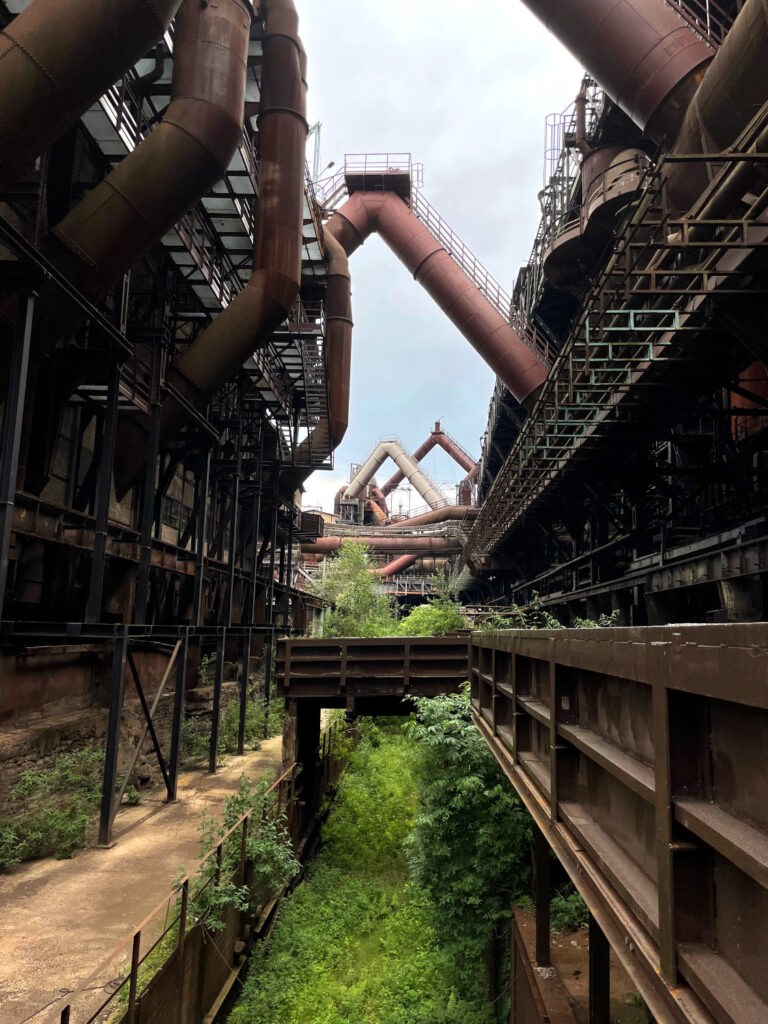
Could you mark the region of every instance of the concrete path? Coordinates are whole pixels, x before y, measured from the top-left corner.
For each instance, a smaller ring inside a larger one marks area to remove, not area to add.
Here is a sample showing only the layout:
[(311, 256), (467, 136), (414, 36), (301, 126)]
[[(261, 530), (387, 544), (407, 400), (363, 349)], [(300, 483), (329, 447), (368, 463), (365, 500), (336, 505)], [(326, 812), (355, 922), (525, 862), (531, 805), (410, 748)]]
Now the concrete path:
[[(199, 860), (198, 825), (202, 808), (219, 817), (225, 799), (235, 791), (243, 771), (256, 780), (269, 768), (280, 774), (281, 737), (264, 742), (262, 750), (231, 758), (213, 777), (200, 771), (181, 773), (178, 802), (171, 805), (162, 802), (162, 792), (148, 797), (136, 808), (123, 808), (116, 820), (114, 848), (88, 850), (65, 862), (47, 859), (20, 866), (7, 875), (0, 875), (0, 1021), (4, 1024), (45, 1024), (58, 1019), (68, 993), (84, 983), (104, 958), (156, 907), (170, 890), (182, 864), (190, 871)], [(95, 1013), (109, 992), (108, 983), (119, 973), (119, 962), (109, 977), (93, 982), (93, 990), (78, 999), (73, 1024), (81, 1024), (81, 1007)]]

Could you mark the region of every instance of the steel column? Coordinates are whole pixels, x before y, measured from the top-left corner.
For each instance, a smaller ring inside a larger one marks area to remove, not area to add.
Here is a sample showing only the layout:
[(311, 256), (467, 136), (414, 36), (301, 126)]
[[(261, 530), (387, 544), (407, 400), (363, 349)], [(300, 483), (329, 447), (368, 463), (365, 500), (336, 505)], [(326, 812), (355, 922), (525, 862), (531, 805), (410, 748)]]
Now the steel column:
[(211, 461), (211, 453), (209, 449), (204, 455), (202, 471), (198, 481), (198, 485), (200, 489), (200, 500), (198, 510), (198, 519), (196, 533), (196, 554), (193, 598), (192, 625), (199, 626), (203, 624), (203, 592), (205, 565), (205, 548), (209, 510), (208, 493), (210, 483)]
[(155, 505), (155, 491), (157, 464), (160, 448), (160, 353), (154, 344), (152, 358), (151, 403), (152, 408), (141, 510), (141, 523), (140, 556), (136, 584), (136, 592), (134, 604), (133, 622), (145, 623), (148, 604), (151, 562), (153, 525)]
[(590, 913), (589, 923), (589, 1024), (610, 1024), (610, 944), (594, 917)]
[(128, 646), (128, 639), (125, 631), (120, 631), (115, 638), (110, 694), (110, 704), (106, 743), (105, 760), (102, 788), (98, 844), (105, 845), (110, 844), (114, 809), (114, 795), (116, 783), (121, 721), (124, 693), (125, 670)]
[(168, 793), (168, 802), (175, 801), (177, 797), (179, 762), (180, 763), (181, 734), (184, 718), (185, 692), (187, 663), (189, 648), (189, 629), (184, 629), (177, 658), (171, 742), (168, 770), (170, 782)]
[(88, 597), (85, 612), (85, 623), (93, 623), (100, 621), (106, 562), (106, 550), (118, 416), (119, 388), (121, 368), (117, 352), (114, 348), (110, 355), (107, 401), (103, 428), (95, 507), (95, 528)]
[(3, 421), (2, 448), (0, 455), (0, 618), (3, 610), (9, 562), (9, 550), (13, 519), (20, 447), (27, 383), (32, 326), (35, 303), (34, 293), (21, 297), (14, 336), (9, 373), (8, 391)]
[(209, 751), (209, 773), (215, 773), (217, 766), (217, 750), (219, 735), (221, 704), (221, 697), (223, 681), (224, 662), (226, 651), (226, 639), (227, 633), (224, 628), (220, 633), (217, 643), (216, 665), (214, 679), (214, 689), (212, 715), (212, 724)]
[(550, 851), (549, 845), (541, 830), (534, 825), (534, 872), (536, 939), (535, 959), (538, 966), (543, 967), (550, 965), (550, 924), (551, 878)]
[(243, 644), (243, 653), (241, 675), (239, 718), (237, 753), (242, 756), (244, 752), (246, 718), (247, 712), (249, 677), (252, 632), (249, 628), (245, 634)]

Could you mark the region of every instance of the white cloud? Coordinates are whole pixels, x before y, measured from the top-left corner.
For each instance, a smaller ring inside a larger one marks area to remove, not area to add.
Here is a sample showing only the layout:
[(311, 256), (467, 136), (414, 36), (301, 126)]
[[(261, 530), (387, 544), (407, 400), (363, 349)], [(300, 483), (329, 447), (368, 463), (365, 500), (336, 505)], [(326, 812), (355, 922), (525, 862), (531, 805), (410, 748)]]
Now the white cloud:
[[(346, 152), (410, 152), (425, 165), (425, 195), (508, 291), (529, 254), (539, 218), (537, 195), (542, 186), (545, 115), (568, 106), (577, 91), (581, 73), (578, 66), (519, 0), (486, 0), (472, 8), (463, 0), (419, 0), (406, 8), (365, 0), (301, 0), (302, 34), (309, 58), (309, 120), (322, 120), (322, 159), (340, 165)], [(352, 257), (354, 332), (350, 428), (336, 455), (336, 471), (309, 479), (310, 494), (333, 495), (352, 462), (360, 462), (381, 436), (398, 435), (411, 451), (424, 440), (434, 420), (442, 415), (445, 428), (477, 457), (493, 383), (491, 371), (379, 240), (373, 237)]]

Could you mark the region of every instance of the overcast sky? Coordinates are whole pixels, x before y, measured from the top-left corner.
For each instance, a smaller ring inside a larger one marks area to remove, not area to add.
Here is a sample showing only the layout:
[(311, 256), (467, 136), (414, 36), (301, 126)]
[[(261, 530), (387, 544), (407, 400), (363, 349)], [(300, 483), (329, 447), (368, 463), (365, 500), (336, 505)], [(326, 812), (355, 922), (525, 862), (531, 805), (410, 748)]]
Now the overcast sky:
[[(346, 153), (409, 152), (424, 165), (424, 195), (501, 284), (510, 292), (519, 267), (527, 261), (539, 219), (538, 192), (542, 188), (545, 116), (569, 105), (579, 88), (580, 67), (518, 0), (413, 0), (409, 4), (364, 0), (303, 0), (300, 6), (302, 36), (309, 56), (309, 122), (322, 121), (322, 165), (334, 160), (339, 168)], [(336, 454), (333, 473), (317, 473), (308, 480), (304, 505), (331, 508), (333, 494), (349, 476), (350, 462), (361, 462), (381, 437), (398, 436), (411, 452), (426, 438), (435, 419), (477, 459), (493, 384), (491, 371), (375, 234), (351, 259), (354, 320), (350, 427)], [(457, 481), (462, 474), (440, 450), (427, 457), (424, 468), (439, 482)], [(389, 462), (382, 467), (380, 481), (395, 471)]]

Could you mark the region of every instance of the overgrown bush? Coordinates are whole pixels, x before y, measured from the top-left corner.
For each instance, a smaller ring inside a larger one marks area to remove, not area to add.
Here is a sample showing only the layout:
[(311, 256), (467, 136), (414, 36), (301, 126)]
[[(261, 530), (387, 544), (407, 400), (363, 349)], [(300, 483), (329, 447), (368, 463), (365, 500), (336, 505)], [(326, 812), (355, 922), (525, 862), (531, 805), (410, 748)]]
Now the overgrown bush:
[(99, 807), (104, 757), (103, 751), (95, 746), (87, 746), (79, 750), (59, 755), (50, 770), (30, 770), (23, 772), (11, 793), (6, 814), (0, 821), (0, 871), (27, 860), (53, 855), (60, 859), (71, 857), (76, 850), (85, 847), (87, 828)]
[(256, 951), (240, 1003), (229, 1018), (232, 1024), (395, 1024), (490, 1024), (493, 1016), (475, 975), (467, 992), (457, 988), (452, 955), (440, 947), (432, 927), (432, 912), (427, 897), (408, 881), (403, 844), (413, 824), (419, 798), (413, 773), (413, 748), (405, 736), (372, 731), (353, 756), (349, 772), (341, 779), (338, 801), (324, 830), (325, 845), (305, 880), (283, 907), (271, 944)]
[(467, 628), (466, 622), (461, 612), (461, 606), (446, 596), (439, 596), (425, 604), (417, 606), (399, 624), (399, 634), (409, 636), (430, 636), (443, 635)]
[[(268, 716), (264, 697), (254, 687), (250, 687), (248, 700), (246, 704), (245, 735), (245, 750), (259, 750), (265, 737), (279, 736), (282, 732), (284, 713), (283, 703), (274, 699), (270, 703)], [(181, 736), (181, 749), (182, 763), (188, 767), (193, 767), (208, 759), (212, 724), (209, 716), (187, 717), (183, 722)], [(223, 702), (220, 713), (217, 751), (220, 758), (237, 753), (240, 712), (240, 700), (237, 696)]]
[(435, 910), (433, 926), (442, 943), (452, 949), (458, 964), (470, 971), (478, 950), (489, 950), (495, 936), (503, 934), (513, 898), (529, 889), (531, 820), (472, 721), (469, 693), (466, 685), (460, 694), (414, 699), (416, 712), (405, 728), (417, 747), (417, 772), (421, 809), (406, 847), (413, 881), (427, 893)]
[(342, 542), (337, 555), (329, 561), (324, 579), (318, 579), (313, 588), (315, 594), (330, 606), (325, 615), (322, 634), (327, 637), (342, 636), (375, 637), (397, 635), (398, 625), (390, 599), (378, 592), (375, 580), (370, 571), (372, 566), (370, 549), (355, 541), (347, 540)]

